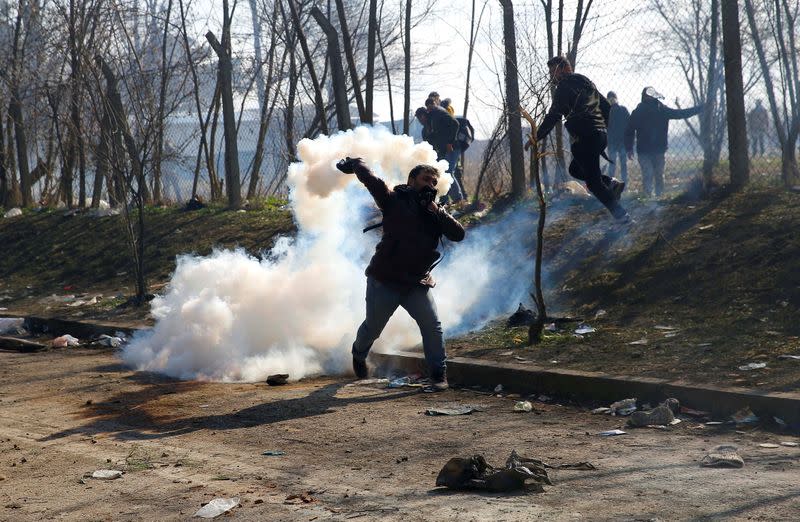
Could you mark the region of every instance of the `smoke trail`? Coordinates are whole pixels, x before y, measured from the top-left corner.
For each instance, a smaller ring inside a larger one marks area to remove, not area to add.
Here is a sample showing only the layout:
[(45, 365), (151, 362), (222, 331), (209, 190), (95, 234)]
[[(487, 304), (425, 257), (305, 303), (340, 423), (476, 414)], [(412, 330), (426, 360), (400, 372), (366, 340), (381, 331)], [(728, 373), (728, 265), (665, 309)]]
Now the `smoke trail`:
[[(299, 230), (295, 237), (283, 237), (261, 261), (240, 250), (220, 250), (207, 257), (181, 256), (165, 294), (154, 299), (151, 311), (157, 321), (153, 329), (137, 336), (123, 352), (122, 359), (141, 370), (157, 371), (174, 377), (230, 381), (256, 381), (275, 373), (289, 373), (293, 379), (321, 373), (340, 373), (349, 369), (349, 349), (364, 314), (365, 270), (381, 231), (364, 234), (360, 231), (374, 208), (370, 195), (353, 175), (344, 175), (334, 168), (337, 160), (345, 156), (360, 157), (390, 185), (406, 182), (408, 172), (419, 163), (436, 164), (434, 152), (428, 144), (414, 144), (410, 137), (393, 135), (383, 128), (360, 127), (356, 130), (299, 142), (298, 149), (299, 162), (289, 166), (290, 203)], [(468, 330), (516, 306), (516, 301), (525, 296), (530, 283), (533, 262), (525, 257), (523, 243), (510, 237), (516, 221), (532, 218), (520, 211), (497, 224), (468, 232), (465, 242), (447, 246), (443, 263), (433, 272), (440, 284), (433, 290), (446, 333)], [(374, 348), (387, 350), (419, 343), (419, 330), (406, 313), (398, 310)], [(443, 174), (438, 190), (446, 193), (452, 178)], [(444, 171), (445, 161), (436, 165)]]

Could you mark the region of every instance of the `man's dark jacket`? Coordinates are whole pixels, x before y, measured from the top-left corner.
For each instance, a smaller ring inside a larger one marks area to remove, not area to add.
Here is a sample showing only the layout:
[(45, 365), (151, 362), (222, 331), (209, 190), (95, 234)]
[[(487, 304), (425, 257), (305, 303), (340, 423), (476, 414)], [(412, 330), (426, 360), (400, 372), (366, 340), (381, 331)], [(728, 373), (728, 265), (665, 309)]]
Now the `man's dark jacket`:
[(359, 180), (365, 185), (383, 214), (383, 236), (366, 270), (366, 275), (373, 277), (379, 281), (408, 287), (418, 285), (433, 287), (435, 284), (430, 272), (431, 266), (440, 256), (436, 249), (442, 235), (453, 241), (460, 241), (465, 237), (465, 232), (461, 224), (440, 207), (435, 213), (423, 207), (418, 201), (418, 192), (407, 185), (398, 185), (393, 189), (389, 189), (385, 182), (373, 175), (369, 168), (356, 168), (355, 173)]
[(435, 105), (433, 108), (428, 111), (428, 127), (427, 132), (423, 132), (423, 139), (431, 144), (439, 157), (437, 159), (442, 159), (447, 152), (447, 145), (455, 143), (456, 138), (459, 128), (459, 122), (444, 109)]
[(618, 150), (624, 146), (624, 137), (630, 114), (626, 107), (618, 104), (612, 104), (609, 111), (608, 132), (608, 148), (611, 150)]
[(608, 101), (597, 89), (593, 82), (583, 75), (572, 73), (563, 77), (559, 82), (554, 92), (551, 107), (539, 128), (536, 137), (537, 141), (544, 139), (560, 119), (564, 116), (566, 130), (573, 136), (586, 136), (599, 130), (605, 131), (608, 123), (610, 105)]
[(668, 132), (669, 120), (689, 118), (703, 111), (702, 105), (686, 109), (674, 109), (666, 106), (657, 99), (642, 93), (642, 100), (632, 113), (625, 131), (625, 147), (628, 152), (633, 151), (634, 137), (636, 138), (636, 150), (638, 154), (664, 154), (668, 147)]

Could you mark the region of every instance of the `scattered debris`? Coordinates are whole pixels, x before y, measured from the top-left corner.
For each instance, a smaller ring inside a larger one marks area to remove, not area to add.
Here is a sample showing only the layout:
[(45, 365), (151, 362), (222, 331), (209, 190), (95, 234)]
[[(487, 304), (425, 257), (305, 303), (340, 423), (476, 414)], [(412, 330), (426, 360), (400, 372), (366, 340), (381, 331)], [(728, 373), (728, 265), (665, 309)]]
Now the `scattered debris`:
[(95, 471), (91, 474), (91, 478), (95, 479), (104, 480), (112, 480), (120, 478), (124, 472), (117, 470), (101, 469)]
[(530, 401), (517, 401), (513, 407), (513, 411), (518, 412), (530, 412), (534, 409)]
[(316, 498), (311, 495), (311, 491), (298, 494), (292, 494), (286, 497), (284, 504), (306, 504), (316, 502)]
[(494, 393), (502, 393), (504, 388), (502, 384), (498, 384), (494, 389)]
[(13, 208), (4, 213), (4, 218), (11, 218), (19, 216), (23, 215), (22, 214), (22, 212), (20, 208)]
[(544, 491), (543, 485), (552, 485), (547, 473), (548, 468), (555, 469), (595, 470), (595, 467), (588, 463), (567, 464), (555, 467), (538, 460), (522, 457), (513, 450), (503, 468), (495, 468), (488, 464), (482, 455), (477, 455), (467, 458), (453, 458), (448, 461), (437, 476), (436, 485), (459, 490), (482, 490), (496, 492), (507, 492), (521, 490), (540, 492)]
[(779, 359), (790, 360), (800, 360), (800, 355), (785, 354), (777, 356)]
[(92, 305), (97, 304), (98, 298), (102, 298), (102, 296), (94, 296), (88, 300), (81, 300), (83, 299), (76, 300), (67, 304), (66, 306), (71, 307), (75, 307), (87, 305)]
[(655, 328), (653, 329), (669, 331), (675, 331), (679, 329), (676, 327), (664, 325), (657, 325), (653, 327)]
[(592, 414), (610, 414), (612, 410), (608, 407), (598, 407), (600, 408), (596, 408), (591, 411)]
[(732, 415), (731, 418), (736, 424), (755, 424), (759, 422), (759, 418), (755, 415), (749, 407), (745, 407)]
[(473, 412), (479, 412), (483, 410), (477, 407), (465, 405), (464, 406), (444, 407), (426, 409), (426, 414), (430, 416), (450, 416), (467, 415)]
[(0, 318), (0, 334), (4, 334), (8, 333), (15, 334), (20, 334), (24, 329), (24, 318)]
[(711, 452), (703, 457), (701, 461), (701, 466), (706, 467), (731, 468), (741, 468), (745, 465), (742, 457), (738, 455), (736, 446), (727, 445), (723, 445), (717, 447)]
[(349, 383), (344, 386), (365, 386), (378, 384), (385, 385), (389, 383), (389, 379), (385, 378), (370, 378), (366, 379), (359, 380), (351, 383)]
[(710, 412), (705, 411), (697, 410), (683, 406), (680, 406), (680, 413), (693, 417), (699, 418), (703, 418), (711, 416)]
[(288, 384), (289, 374), (275, 374), (267, 377), (266, 383), (271, 386), (278, 386)]
[(599, 436), (608, 437), (613, 436), (617, 436), (626, 434), (628, 433), (624, 431), (619, 429), (615, 429), (611, 430), (605, 431), (598, 433)]
[(781, 446), (790, 447), (796, 447), (800, 446), (800, 444), (796, 442), (784, 441), (780, 443)]
[(714, 224), (708, 224), (710, 225), (706, 225), (700, 226), (699, 225), (698, 230), (703, 231), (709, 230), (715, 226)]
[(544, 402), (548, 402), (552, 401), (552, 398), (546, 395), (542, 394), (536, 398), (537, 401)]
[(778, 426), (783, 429), (785, 429), (787, 427), (787, 423), (782, 419), (776, 416), (773, 416), (773, 419)]
[(508, 327), (527, 326), (531, 324), (535, 321), (535, 314), (532, 310), (528, 309), (520, 302), (518, 309), (508, 319), (506, 323)]
[(78, 339), (68, 334), (60, 336), (52, 341), (52, 347), (57, 348), (62, 348), (76, 346), (80, 343)]
[(738, 367), (739, 370), (746, 371), (758, 369), (762, 369), (767, 367), (767, 363), (748, 363), (747, 365), (743, 365)]
[(633, 413), (637, 408), (636, 404), (637, 400), (636, 398), (628, 398), (615, 402), (610, 405), (611, 414), (618, 416), (627, 416)]
[(396, 378), (389, 381), (387, 387), (393, 389), (407, 387), (422, 387), (423, 384), (415, 381), (417, 380), (409, 376), (402, 377)]
[(582, 323), (578, 325), (579, 326), (575, 329), (574, 333), (578, 335), (583, 335), (596, 332), (596, 329), (585, 323)]
[(48, 347), (41, 343), (13, 337), (0, 336), (0, 348), (15, 350), (21, 352), (34, 352), (44, 350)]
[(240, 501), (239, 497), (225, 498), (218, 497), (213, 499), (197, 511), (193, 516), (196, 517), (210, 519), (218, 516), (229, 511), (238, 505)]
[(201, 196), (193, 196), (187, 203), (184, 207), (184, 211), (192, 211), (202, 209), (206, 206), (203, 202)]
[(108, 347), (117, 348), (122, 345), (125, 341), (124, 337), (112, 336), (103, 333), (95, 343)]
[(597, 311), (594, 317), (596, 319), (598, 319), (608, 314), (607, 313), (605, 310), (601, 309)]
[(285, 456), (286, 454), (284, 451), (280, 450), (267, 450), (263, 452), (262, 451), (262, 455), (267, 456)]
[(638, 411), (633, 411), (627, 422), (628, 425), (634, 427), (657, 426), (663, 426), (672, 425), (675, 420), (674, 413), (678, 411), (680, 407), (677, 399), (669, 399), (662, 404), (658, 406), (650, 412)]
[(779, 448), (780, 446), (779, 444), (771, 443), (761, 443), (757, 445), (762, 448), (766, 448), (770, 449)]
[(519, 356), (515, 356), (512, 358), (521, 363), (527, 363), (532, 362), (529, 360)]
[(545, 326), (545, 331), (550, 332), (556, 332), (559, 330), (554, 322), (546, 325)]
[(648, 344), (648, 340), (645, 338), (641, 338), (643, 339), (627, 343), (630, 345), (646, 345)]

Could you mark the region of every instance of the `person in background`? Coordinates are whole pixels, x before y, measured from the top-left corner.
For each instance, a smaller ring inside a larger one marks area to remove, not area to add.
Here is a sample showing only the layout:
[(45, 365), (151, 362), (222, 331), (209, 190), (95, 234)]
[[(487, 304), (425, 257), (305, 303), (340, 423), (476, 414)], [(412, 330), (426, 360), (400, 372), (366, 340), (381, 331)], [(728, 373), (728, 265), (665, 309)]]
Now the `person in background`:
[(600, 158), (604, 153), (607, 142), (607, 124), (610, 105), (604, 96), (599, 93), (593, 82), (583, 75), (573, 73), (571, 65), (564, 56), (555, 56), (548, 61), (551, 80), (556, 86), (550, 109), (538, 129), (536, 136), (537, 143), (543, 141), (561, 118), (565, 118), (565, 127), (570, 135), (572, 159), (569, 166), (569, 172), (572, 177), (584, 181), (589, 191), (605, 206), (615, 219), (624, 223), (630, 223), (631, 219), (626, 210), (620, 205), (619, 200), (625, 184), (601, 173)]
[(763, 156), (765, 152), (765, 139), (769, 130), (769, 117), (765, 108), (762, 104), (762, 100), (757, 99), (753, 108), (747, 115), (747, 124), (751, 146), (751, 153), (752, 157)]
[[(423, 139), (432, 145), (437, 154), (437, 160), (446, 160), (448, 164), (447, 172), (452, 175), (457, 165), (459, 157), (455, 144), (459, 126), (459, 122), (444, 109), (436, 103), (434, 98), (428, 98), (425, 103), (425, 108), (417, 109), (415, 115), (423, 126)], [(455, 202), (464, 198), (459, 184), (455, 177), (448, 194), (442, 197), (441, 204), (447, 204), (451, 199)]]
[(607, 147), (609, 158), (611, 162), (608, 168), (608, 176), (614, 178), (616, 165), (619, 164), (621, 181), (627, 184), (627, 157), (625, 147), (624, 138), (625, 132), (630, 114), (628, 110), (625, 106), (619, 104), (616, 92), (608, 91), (607, 98), (610, 104), (609, 116), (607, 132), (608, 136), (608, 143)]
[(642, 173), (642, 182), (645, 195), (650, 196), (653, 191), (656, 197), (662, 196), (664, 185), (664, 178), (665, 154), (668, 147), (668, 136), (669, 120), (686, 119), (702, 112), (703, 105), (685, 109), (676, 109), (665, 106), (660, 100), (665, 98), (654, 87), (648, 86), (643, 89), (641, 96), (641, 101), (631, 114), (625, 133), (625, 147), (629, 159), (633, 159), (634, 141), (636, 141), (636, 150)]

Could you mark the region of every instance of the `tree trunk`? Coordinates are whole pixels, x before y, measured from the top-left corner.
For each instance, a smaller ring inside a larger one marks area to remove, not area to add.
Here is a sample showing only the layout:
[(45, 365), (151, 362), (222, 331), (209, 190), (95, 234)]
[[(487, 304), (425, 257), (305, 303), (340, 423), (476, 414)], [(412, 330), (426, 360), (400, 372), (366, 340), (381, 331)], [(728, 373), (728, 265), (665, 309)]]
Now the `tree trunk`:
[(156, 124), (157, 130), (155, 148), (153, 158), (153, 171), (154, 179), (153, 196), (155, 204), (159, 205), (162, 204), (162, 164), (164, 148), (165, 130), (165, 108), (169, 75), (171, 69), (168, 65), (167, 46), (173, 0), (168, 0), (165, 16), (161, 47), (161, 63), (159, 84), (158, 114)]
[(327, 134), (329, 133), (325, 108), (321, 87), (314, 66), (313, 58), (308, 46), (295, 3), (296, 0), (287, 0), (290, 7), (291, 15), (297, 37), (301, 46), (312, 83), (313, 88), (317, 114), (320, 120), (320, 126), (323, 133)]
[(347, 22), (347, 15), (345, 11), (343, 0), (335, 0), (336, 4), (338, 20), (341, 28), (342, 38), (347, 64), (359, 115), (359, 120), (363, 122), (365, 117), (365, 110), (360, 83), (352, 46), (352, 41)]
[[(391, 74), (384, 47), (383, 37), (381, 31), (382, 24), (379, 21), (377, 28), (377, 34), (378, 44), (383, 65), (387, 83), (390, 119), (393, 134), (397, 134), (397, 130), (395, 120), (393, 97), (391, 78)], [(381, 9), (379, 17), (382, 21), (383, 7), (384, 5), (382, 0)]]
[(339, 47), (338, 34), (333, 26), (318, 7), (315, 6), (311, 9), (310, 13), (321, 27), (327, 38), (327, 53), (328, 59), (331, 69), (331, 78), (333, 87), (338, 129), (344, 131), (352, 128), (352, 124), (350, 120), (348, 99), (344, 73), (341, 61), (341, 53)]
[(0, 207), (7, 207), (9, 200), (9, 186), (6, 165), (4, 135), (4, 131), (2, 121), (2, 116), (0, 116)]
[(730, 165), (730, 179), (732, 187), (739, 188), (745, 185), (749, 179), (749, 164), (746, 128), (746, 119), (742, 70), (740, 27), (738, 1), (722, 1), (722, 28), (724, 57), (728, 135), (728, 145)]
[(508, 121), (508, 133), (510, 152), (512, 191), (513, 197), (520, 198), (525, 195), (526, 189), (524, 166), (524, 156), (522, 146), (522, 135), (521, 128), (517, 61), (516, 56), (516, 41), (512, 0), (500, 0), (503, 10), (503, 17), (505, 57), (506, 110)]
[(411, 64), (411, 16), (412, 0), (406, 0), (405, 24), (404, 29), (405, 38), (404, 45), (404, 109), (403, 132), (405, 135), (409, 135), (410, 117), (411, 110), (410, 103), (410, 96), (411, 84), (410, 80)]
[(259, 100), (259, 108), (263, 110), (263, 106), (269, 101), (265, 98), (265, 92), (266, 88), (263, 73), (263, 64), (261, 34), (261, 24), (256, 0), (248, 0), (250, 8), (253, 31), (253, 40), (255, 64), (255, 76), (258, 100)]
[[(225, 182), (229, 208), (236, 209), (241, 206), (241, 194), (238, 149), (236, 126), (236, 116), (233, 102), (232, 83), (232, 64), (228, 47), (219, 42), (213, 33), (210, 31), (206, 34), (206, 38), (218, 56), (218, 71), (223, 113), (223, 123), (225, 147)], [(223, 41), (229, 44), (229, 37), (230, 24), (223, 24)], [(227, 0), (225, 4), (226, 18), (227, 21)]]
[(27, 150), (27, 136), (24, 124), (19, 95), (17, 88), (14, 86), (11, 93), (11, 100), (9, 108), (9, 113), (13, 119), (17, 156), (17, 163), (19, 171), (20, 187), (22, 200), (20, 204), (24, 207), (32, 206), (32, 189)]
[(363, 123), (373, 124), (373, 110), (374, 82), (375, 78), (374, 67), (376, 48), (377, 16), (377, 0), (369, 0), (368, 29), (367, 61), (365, 79), (366, 84), (365, 89), (365, 114), (366, 118)]
[(705, 106), (701, 118), (701, 133), (704, 156), (702, 171), (704, 189), (707, 193), (713, 184), (713, 170), (717, 163), (714, 152), (714, 116), (716, 109), (717, 98), (716, 94), (717, 88), (716, 82), (718, 78), (717, 69), (719, 10), (719, 0), (711, 0), (711, 16), (709, 61), (706, 76)]
[(541, 340), (547, 313), (543, 295), (541, 274), (542, 270), (543, 244), (546, 215), (546, 203), (544, 198), (539, 169), (539, 154), (536, 139), (536, 125), (534, 119), (520, 107), (521, 112), (531, 126), (531, 134), (527, 145), (530, 149), (530, 169), (532, 181), (536, 191), (539, 209), (539, 214), (537, 228), (537, 237), (534, 274), (534, 292), (532, 296), (537, 307), (536, 319), (529, 325), (528, 340), (529, 345), (538, 344)]

